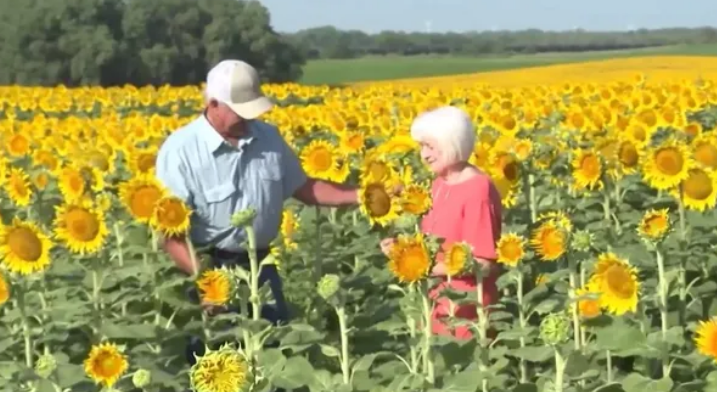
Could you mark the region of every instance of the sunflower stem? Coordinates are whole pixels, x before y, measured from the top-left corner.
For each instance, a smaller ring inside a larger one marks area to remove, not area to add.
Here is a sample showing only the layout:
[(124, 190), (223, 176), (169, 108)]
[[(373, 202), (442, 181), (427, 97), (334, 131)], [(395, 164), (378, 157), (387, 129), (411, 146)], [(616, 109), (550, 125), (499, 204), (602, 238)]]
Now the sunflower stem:
[[(668, 287), (665, 274), (664, 257), (658, 245), (656, 248), (656, 260), (658, 267), (658, 277), (659, 281), (658, 283), (659, 305), (658, 305), (660, 312), (662, 340), (667, 345), (668, 323)], [(663, 378), (669, 377), (669, 351), (666, 351), (662, 357), (662, 364)]]
[(250, 288), (251, 292), (250, 299), (252, 306), (252, 320), (259, 321), (261, 312), (262, 303), (259, 291), (259, 282), (260, 268), (257, 254), (256, 241), (256, 237), (253, 225), (246, 225), (244, 228), (246, 232), (248, 245), (247, 251), (249, 255), (251, 275), (250, 280)]
[[(488, 357), (488, 353), (489, 347), (487, 343), (487, 314), (484, 306), (483, 285), (483, 271), (481, 266), (476, 271), (476, 285), (477, 305), (478, 327), (479, 338), (480, 338), (479, 344), (482, 348), (479, 364), (479, 370), (484, 373), (487, 371)], [(488, 380), (484, 375), (481, 382), (483, 392), (488, 392)]]
[[(411, 373), (416, 374), (418, 373), (419, 365), (419, 354), (416, 346), (412, 345), (410, 346), (411, 366)], [(406, 313), (407, 315), (407, 322), (409, 329), (409, 333), (411, 338), (414, 343), (418, 333), (417, 330), (416, 321), (410, 313)], [(409, 295), (413, 301), (415, 298), (415, 286), (411, 285), (409, 288)]]
[[(524, 277), (520, 266), (518, 266), (516, 270), (518, 275), (516, 280), (517, 282), (517, 292), (518, 312), (520, 328), (524, 331), (527, 326), (527, 323), (524, 310), (523, 297), (524, 288), (523, 287), (523, 283)], [(527, 364), (524, 358), (519, 359), (520, 379), (520, 383), (527, 383)], [(526, 346), (525, 336), (521, 335), (520, 340), (520, 348), (525, 348)]]
[(581, 330), (579, 310), (579, 302), (577, 299), (577, 274), (575, 270), (574, 263), (570, 263), (569, 284), (570, 282), (570, 294), (573, 300), (571, 307), (572, 319), (573, 324), (574, 344), (576, 351), (580, 351), (581, 347)]
[(432, 311), (431, 302), (429, 296), (428, 282), (424, 280), (422, 283), (421, 293), (422, 297), (423, 315), (423, 331), (424, 335), (423, 356), (423, 370), (425, 374), (427, 382), (432, 385), (435, 383), (434, 370), (434, 366), (432, 356)]
[[(121, 269), (124, 265), (124, 259), (122, 247), (123, 239), (122, 233), (118, 222), (113, 223), (113, 231), (116, 241), (117, 257), (118, 265)], [(123, 302), (121, 306), (121, 316), (124, 317), (127, 315), (127, 302)]]
[(613, 382), (612, 358), (612, 355), (610, 350), (606, 350), (606, 373), (607, 383), (610, 384)]
[(27, 316), (26, 299), (27, 285), (24, 281), (18, 299), (18, 306), (20, 310), (21, 319), (24, 342), (25, 362), (27, 367), (31, 369), (33, 366), (33, 346), (31, 332), (28, 315)]
[(566, 362), (561, 353), (559, 347), (554, 347), (555, 363), (555, 381), (554, 392), (563, 392), (564, 384), (563, 379), (566, 366)]
[(92, 286), (93, 284), (92, 296), (95, 324), (95, 334), (99, 337), (101, 329), (101, 324), (102, 324), (100, 312), (100, 295), (101, 287), (99, 273), (99, 269), (95, 267), (92, 271)]
[[(687, 290), (686, 269), (686, 262), (685, 258), (679, 258), (678, 278), (679, 294), (680, 306), (678, 310), (679, 326), (685, 326), (685, 322)], [(680, 235), (680, 247), (681, 251), (686, 251), (687, 235), (687, 223), (684, 203), (682, 193), (682, 187), (679, 187), (678, 207)]]
[(341, 341), (341, 366), (343, 377), (343, 383), (348, 386), (351, 382), (350, 373), (349, 341), (348, 336), (348, 325), (344, 306), (339, 306), (335, 308), (337, 315), (340, 329)]

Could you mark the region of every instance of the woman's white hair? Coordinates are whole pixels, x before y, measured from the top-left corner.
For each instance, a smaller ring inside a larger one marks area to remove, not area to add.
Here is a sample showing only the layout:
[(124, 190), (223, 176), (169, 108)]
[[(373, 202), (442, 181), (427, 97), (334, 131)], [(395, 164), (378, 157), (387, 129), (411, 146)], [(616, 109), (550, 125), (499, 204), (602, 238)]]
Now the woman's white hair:
[(475, 129), (469, 115), (464, 111), (456, 107), (450, 106), (444, 106), (428, 111), (424, 112), (415, 118), (411, 127), (411, 137), (418, 142), (423, 142), (429, 138), (436, 141), (449, 164), (463, 162), (467, 162), (473, 153), (476, 138)]

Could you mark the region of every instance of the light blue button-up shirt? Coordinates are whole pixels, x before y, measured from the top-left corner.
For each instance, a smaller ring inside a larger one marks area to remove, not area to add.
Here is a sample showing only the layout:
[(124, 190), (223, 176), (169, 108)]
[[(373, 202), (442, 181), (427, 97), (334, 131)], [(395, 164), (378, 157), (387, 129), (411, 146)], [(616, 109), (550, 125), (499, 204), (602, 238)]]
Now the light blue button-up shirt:
[(231, 226), (232, 214), (253, 207), (257, 212), (254, 227), (258, 248), (266, 248), (278, 236), (284, 202), (289, 198), (308, 180), (296, 155), (273, 125), (258, 120), (250, 121), (247, 135), (239, 140), (237, 148), (230, 144), (213, 128), (203, 114), (196, 119), (170, 135), (159, 149), (156, 164), (156, 176), (173, 194), (184, 200), (193, 211), (190, 234), (192, 242), (199, 247), (212, 246), (228, 251), (242, 251), (245, 240), (245, 230)]

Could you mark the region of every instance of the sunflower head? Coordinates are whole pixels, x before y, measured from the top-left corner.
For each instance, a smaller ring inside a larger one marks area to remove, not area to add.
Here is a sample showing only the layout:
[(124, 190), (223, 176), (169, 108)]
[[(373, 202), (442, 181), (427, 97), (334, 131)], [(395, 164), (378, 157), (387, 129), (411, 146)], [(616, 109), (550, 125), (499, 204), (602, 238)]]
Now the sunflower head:
[(298, 230), (300, 221), (298, 215), (291, 210), (285, 209), (282, 213), (282, 217), (280, 229), (283, 242), (284, 246), (287, 250), (292, 250), (297, 249), (298, 245), (295, 240), (296, 234)]
[(582, 298), (578, 300), (578, 310), (580, 317), (587, 319), (591, 319), (601, 315), (601, 308), (599, 300), (599, 294), (594, 291), (590, 286), (585, 286), (587, 287), (577, 289), (575, 294), (577, 298)]
[(205, 271), (197, 281), (197, 286), (200, 292), (200, 297), (202, 302), (209, 303), (215, 305), (223, 305), (228, 303), (233, 295), (234, 291), (233, 278), (229, 271), (225, 269), (213, 269)]
[(410, 184), (401, 192), (401, 207), (403, 211), (418, 216), (422, 215), (430, 209), (432, 202), (430, 194), (426, 188), (415, 184)]
[(497, 252), (498, 256), (497, 261), (508, 266), (516, 267), (525, 255), (524, 247), (526, 242), (524, 238), (514, 233), (508, 233), (502, 235), (497, 244)]
[(667, 234), (670, 228), (670, 222), (668, 213), (668, 209), (655, 210), (651, 209), (642, 218), (638, 226), (638, 233), (645, 241), (656, 242), (662, 240)]
[(619, 258), (616, 254), (608, 252), (599, 255), (595, 270), (590, 279), (588, 285), (596, 292), (600, 293), (600, 303), (601, 307), (618, 316), (622, 315), (628, 312), (634, 312), (637, 307), (640, 284), (637, 277), (638, 272), (636, 268), (630, 265), (626, 259)]
[(250, 380), (250, 367), (243, 354), (225, 343), (219, 350), (213, 351), (208, 349), (203, 356), (197, 357), (197, 361), (192, 367), (190, 371), (190, 379), (193, 390), (197, 392), (237, 392), (248, 391)]
[(553, 220), (547, 220), (541, 224), (538, 228), (534, 230), (530, 240), (530, 244), (535, 250), (542, 261), (555, 261), (565, 254), (567, 246), (568, 238), (567, 232), (562, 228)]
[(706, 321), (701, 321), (695, 332), (694, 341), (698, 351), (703, 355), (712, 358), (716, 364), (717, 362), (717, 317), (714, 317)]
[(643, 177), (650, 186), (658, 190), (667, 190), (677, 186), (681, 182), (689, 177), (689, 170), (694, 166), (694, 162), (686, 146), (682, 142), (672, 141), (663, 144), (649, 151), (643, 163)]
[(188, 231), (190, 224), (191, 209), (178, 197), (167, 195), (158, 200), (155, 205), (150, 221), (150, 226), (154, 229), (166, 236), (175, 236), (183, 234)]
[(47, 235), (45, 235), (35, 223), (27, 221), (22, 221), (15, 216), (11, 225), (0, 225), (0, 259), (10, 272), (26, 275), (43, 271), (50, 265), (50, 250), (52, 247), (52, 243)]
[(444, 263), (446, 267), (446, 273), (448, 276), (455, 277), (470, 270), (474, 265), (474, 261), (472, 252), (472, 248), (467, 242), (455, 242), (449, 246), (444, 258)]
[(56, 214), (54, 224), (55, 237), (66, 244), (68, 248), (71, 252), (83, 255), (95, 253), (102, 249), (105, 240), (109, 232), (105, 220), (103, 212), (92, 207), (91, 202), (85, 200), (80, 202), (65, 204), (56, 207)]
[(149, 176), (137, 176), (120, 185), (120, 198), (128, 211), (138, 222), (145, 223), (149, 222), (154, 212), (157, 201), (166, 195), (164, 188), (159, 184), (157, 180)]
[(393, 220), (397, 218), (400, 213), (400, 199), (392, 194), (393, 183), (387, 182), (382, 182), (372, 181), (370, 182), (364, 182), (359, 192), (359, 207), (361, 212), (368, 218), (372, 225), (376, 224), (385, 226)]
[(7, 176), (7, 178), (3, 184), (8, 195), (15, 205), (22, 207), (26, 207), (30, 205), (31, 200), (33, 193), (29, 176), (24, 170), (18, 167), (11, 167)]
[(11, 294), (10, 291), (10, 285), (2, 271), (0, 271), (0, 307), (6, 303), (9, 299)]
[(332, 172), (336, 170), (338, 166), (338, 160), (337, 148), (327, 141), (323, 140), (315, 139), (301, 150), (300, 158), (304, 169), (309, 176), (322, 179), (330, 179)]
[(121, 349), (113, 343), (101, 343), (103, 344), (93, 345), (88, 356), (84, 362), (84, 368), (87, 375), (97, 383), (109, 388), (113, 386), (126, 371), (128, 368), (128, 363), (126, 357)]
[(703, 211), (713, 208), (717, 202), (717, 172), (711, 171), (697, 167), (689, 169), (687, 178), (680, 184), (681, 195), (676, 196), (681, 198), (686, 208), (690, 210)]
[(575, 154), (572, 162), (573, 172), (573, 178), (578, 189), (586, 189), (591, 190), (600, 189), (602, 185), (601, 179), (603, 171), (603, 164), (599, 156), (595, 151), (587, 150), (578, 150)]
[(419, 233), (414, 235), (400, 234), (397, 239), (389, 254), (389, 268), (399, 280), (400, 282), (412, 284), (426, 277), (430, 271), (433, 263), (433, 259), (428, 246), (424, 240), (423, 235)]

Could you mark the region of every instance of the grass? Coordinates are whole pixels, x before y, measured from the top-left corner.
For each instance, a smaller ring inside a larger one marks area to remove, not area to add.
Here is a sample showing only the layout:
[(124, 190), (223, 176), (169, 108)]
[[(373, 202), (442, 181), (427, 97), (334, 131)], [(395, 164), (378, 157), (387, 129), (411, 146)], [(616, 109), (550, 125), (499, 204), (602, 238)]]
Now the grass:
[(513, 69), (567, 63), (625, 57), (664, 55), (694, 55), (717, 56), (717, 45), (681, 45), (676, 46), (648, 48), (635, 50), (581, 52), (563, 53), (546, 53), (530, 55), (510, 55), (474, 57), (440, 56), (417, 56), (405, 57), (399, 56), (367, 57), (355, 59), (341, 60), (330, 59), (309, 61), (304, 68), (304, 76), (300, 82), (306, 84), (340, 84), (364, 81), (373, 81), (461, 74)]

